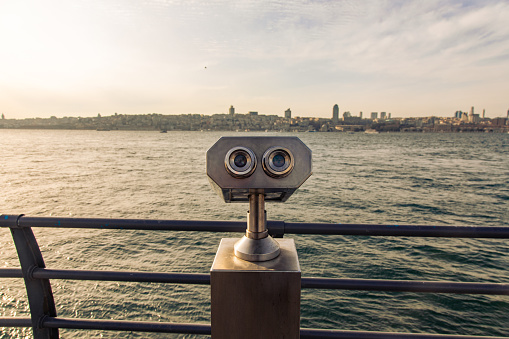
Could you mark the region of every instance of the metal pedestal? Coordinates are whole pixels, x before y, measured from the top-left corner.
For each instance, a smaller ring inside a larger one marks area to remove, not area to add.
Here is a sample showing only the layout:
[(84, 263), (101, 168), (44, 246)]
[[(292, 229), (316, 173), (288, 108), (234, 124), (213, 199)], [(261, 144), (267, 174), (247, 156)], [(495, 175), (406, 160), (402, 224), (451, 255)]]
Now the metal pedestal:
[(240, 259), (234, 255), (234, 246), (238, 239), (227, 238), (222, 239), (211, 269), (211, 312), (212, 338), (223, 339), (263, 339), (299, 338), (300, 326), (300, 306), (301, 272), (293, 239), (276, 239), (280, 247), (280, 255), (272, 260), (260, 262), (251, 262)]

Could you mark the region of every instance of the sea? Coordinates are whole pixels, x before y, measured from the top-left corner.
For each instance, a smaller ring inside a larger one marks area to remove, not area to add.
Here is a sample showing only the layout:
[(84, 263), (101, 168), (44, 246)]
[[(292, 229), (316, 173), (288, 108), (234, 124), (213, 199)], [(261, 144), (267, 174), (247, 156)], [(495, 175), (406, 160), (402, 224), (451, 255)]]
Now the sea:
[[(313, 151), (313, 175), (284, 203), (266, 203), (267, 219), (294, 222), (490, 226), (509, 227), (509, 134), (485, 133), (353, 133), (197, 132), (38, 130), (0, 130), (0, 214), (21, 214), (38, 216), (204, 220), (246, 220), (247, 204), (223, 202), (211, 188), (206, 175), (205, 152), (223, 135), (244, 135), (297, 136)], [(297, 235), (288, 234), (296, 243), (303, 277), (320, 277), (509, 283), (509, 239), (478, 239)], [(460, 295), (302, 289), (301, 327), (348, 330), (509, 336), (509, 296)], [(125, 270), (156, 272), (208, 273), (221, 238), (237, 237), (241, 234), (155, 231), (38, 228), (34, 231), (48, 269)], [(51, 280), (58, 316), (64, 317), (192, 323), (210, 323), (210, 286), (145, 283)], [(0, 278), (0, 317), (29, 317), (27, 297), (22, 279)], [(73, 330), (60, 329), (61, 338), (203, 338), (195, 335)], [(0, 268), (18, 268), (19, 263), (9, 229), (0, 229)], [(32, 338), (30, 328), (0, 328), (0, 338)]]

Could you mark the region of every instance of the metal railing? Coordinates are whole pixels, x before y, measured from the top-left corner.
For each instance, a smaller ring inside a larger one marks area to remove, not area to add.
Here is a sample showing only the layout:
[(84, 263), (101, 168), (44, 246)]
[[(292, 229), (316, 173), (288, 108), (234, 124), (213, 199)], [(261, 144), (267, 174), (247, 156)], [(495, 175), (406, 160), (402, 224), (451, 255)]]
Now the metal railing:
[[(63, 318), (57, 316), (51, 288), (50, 279), (86, 280), (193, 284), (210, 285), (210, 274), (105, 271), (49, 269), (45, 267), (42, 255), (32, 230), (33, 227), (153, 230), (220, 232), (245, 232), (247, 222), (119, 219), (32, 217), (20, 215), (0, 215), (0, 227), (8, 227), (12, 234), (21, 265), (21, 269), (5, 268), (0, 269), (0, 278), (24, 278), (32, 317), (0, 317), (0, 327), (32, 327), (34, 338), (59, 338), (58, 328), (75, 329), (157, 332), (211, 335), (211, 324), (196, 324)], [(509, 227), (434, 226), (420, 225), (377, 225), (355, 224), (293, 223), (278, 221), (268, 221), (269, 233), (275, 237), (281, 237), (285, 234), (310, 234), (343, 235), (426, 237), (499, 238), (509, 239)], [(301, 279), (301, 288), (402, 292), (477, 294), (492, 295), (509, 295), (509, 284), (495, 283), (474, 283), (365, 279), (305, 278)], [(474, 338), (499, 338), (499, 337), (398, 333), (363, 331), (353, 331), (301, 328), (300, 333), (301, 338), (457, 338), (461, 339)]]

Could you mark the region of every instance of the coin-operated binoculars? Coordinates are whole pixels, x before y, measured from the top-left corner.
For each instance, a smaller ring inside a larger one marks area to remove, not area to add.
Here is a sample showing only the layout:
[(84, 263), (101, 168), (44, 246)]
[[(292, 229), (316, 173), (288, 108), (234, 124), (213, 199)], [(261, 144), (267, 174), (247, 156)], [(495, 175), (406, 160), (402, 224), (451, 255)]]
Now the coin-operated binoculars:
[(274, 239), (268, 234), (265, 201), (285, 202), (311, 174), (311, 151), (297, 137), (222, 137), (207, 151), (207, 174), (213, 187), (225, 202), (249, 202), (249, 207), (246, 234), (241, 238), (222, 238), (211, 269), (211, 330), (212, 338), (230, 339), (263, 339), (299, 338), (300, 328), (300, 303), (301, 273), (294, 239)]
[(234, 252), (236, 257), (249, 261), (266, 261), (276, 258), (280, 253), (279, 245), (268, 233), (265, 206), (266, 201), (284, 202), (301, 186), (312, 173), (311, 150), (296, 137), (222, 137), (207, 151), (207, 174), (213, 187), (225, 202), (249, 202), (247, 228), (245, 236), (234, 245)]

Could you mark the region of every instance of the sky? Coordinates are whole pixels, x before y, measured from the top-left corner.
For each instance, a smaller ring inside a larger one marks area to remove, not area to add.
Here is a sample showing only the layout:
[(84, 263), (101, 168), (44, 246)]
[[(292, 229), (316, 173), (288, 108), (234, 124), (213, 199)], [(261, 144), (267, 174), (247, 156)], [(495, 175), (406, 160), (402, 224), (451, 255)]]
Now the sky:
[(316, 0), (312, 1), (220, 0), (199, 1), (187, 0), (74, 0), (16, 1), (0, 0), (0, 111), (7, 118), (86, 116), (121, 114), (206, 114), (227, 113), (231, 104), (239, 114), (252, 111), (283, 116), (286, 109), (291, 108), (292, 116), (331, 117), (333, 104), (338, 104), (341, 113), (391, 112), (393, 117), (452, 116), (456, 110), (469, 111), (473, 105), (477, 114), (485, 108), (487, 117), (506, 117), (509, 104), (509, 1), (390, 0)]

